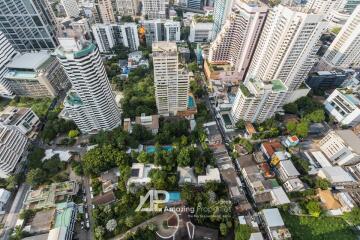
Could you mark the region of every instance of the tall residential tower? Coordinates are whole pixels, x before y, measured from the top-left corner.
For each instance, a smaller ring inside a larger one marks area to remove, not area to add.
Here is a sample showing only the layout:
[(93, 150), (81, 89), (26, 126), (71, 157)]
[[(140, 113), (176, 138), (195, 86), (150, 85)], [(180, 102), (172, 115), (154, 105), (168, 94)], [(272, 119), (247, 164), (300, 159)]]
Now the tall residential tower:
[(210, 48), (208, 61), (213, 64), (230, 64), (234, 69), (235, 74), (239, 80), (243, 80), (244, 77), (249, 64), (256, 47), (257, 42), (264, 24), (268, 10), (265, 4), (261, 3), (246, 3), (239, 0), (235, 1), (228, 19), (220, 32), (212, 43)]
[(156, 103), (159, 114), (165, 116), (176, 115), (178, 111), (183, 111), (187, 109), (188, 103), (189, 81), (189, 75), (186, 69), (180, 68), (179, 63), (177, 47), (175, 42), (158, 42), (152, 44), (153, 56), (154, 77), (155, 91)]
[(57, 25), (55, 16), (47, 0), (36, 0), (18, 1), (0, 0), (0, 31), (2, 31), (15, 49), (19, 51), (27, 51), (49, 49), (55, 49), (58, 44), (56, 36), (57, 34)]
[(323, 59), (326, 63), (332, 67), (347, 68), (351, 67), (356, 68), (360, 68), (360, 4), (354, 11), (348, 19), (346, 23), (341, 30), (329, 47), (323, 57)]
[[(270, 10), (247, 74), (245, 80), (244, 85), (240, 87), (231, 111), (231, 115), (235, 121), (242, 119), (252, 121), (263, 121), (274, 115), (276, 110), (281, 107), (297, 88), (302, 84), (313, 65), (316, 60), (316, 53), (319, 47), (318, 40), (327, 27), (327, 22), (323, 20), (323, 15), (304, 12), (300, 9), (296, 9), (279, 5)], [(263, 94), (259, 94), (259, 89), (269, 89), (273, 95), (270, 100)], [(248, 108), (252, 113), (244, 113), (242, 106), (244, 103), (252, 105)], [(245, 98), (254, 97), (251, 101)], [(271, 87), (262, 87), (271, 84)]]
[(108, 78), (97, 47), (93, 43), (77, 41), (73, 39), (63, 38), (58, 41), (60, 41), (60, 47), (56, 49), (56, 53), (67, 74), (72, 85), (72, 90), (69, 91), (67, 96), (64, 101), (65, 111), (64, 109), (63, 116), (73, 119), (79, 128), (84, 133), (93, 133), (102, 130), (111, 130), (118, 126), (121, 122), (121, 118), (120, 113), (115, 101)]

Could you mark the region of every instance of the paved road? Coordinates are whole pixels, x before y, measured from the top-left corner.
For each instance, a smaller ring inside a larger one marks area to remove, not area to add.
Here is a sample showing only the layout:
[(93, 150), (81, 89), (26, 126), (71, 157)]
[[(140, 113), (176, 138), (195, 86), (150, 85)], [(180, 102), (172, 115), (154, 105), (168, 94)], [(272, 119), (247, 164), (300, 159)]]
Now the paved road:
[(90, 185), (89, 178), (87, 177), (83, 177), (83, 187), (85, 188), (86, 194), (86, 201), (88, 208), (87, 206), (87, 211), (89, 216), (90, 228), (87, 232), (87, 239), (94, 239), (93, 232), (94, 232), (93, 230), (94, 222), (92, 216), (92, 206), (91, 202)]
[(9, 239), (10, 230), (15, 227), (16, 222), (18, 218), (18, 215), (22, 207), (26, 194), (30, 187), (28, 184), (25, 183), (20, 186), (15, 198), (13, 202), (9, 213), (8, 213), (4, 228), (6, 229), (4, 233), (3, 240), (5, 240)]

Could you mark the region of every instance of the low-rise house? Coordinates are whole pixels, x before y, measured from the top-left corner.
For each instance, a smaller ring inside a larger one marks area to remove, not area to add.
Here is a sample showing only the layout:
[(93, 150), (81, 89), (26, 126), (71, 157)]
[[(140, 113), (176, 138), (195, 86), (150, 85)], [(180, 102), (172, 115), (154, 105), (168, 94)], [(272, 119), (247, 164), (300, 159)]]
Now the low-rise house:
[(337, 130), (335, 131), (330, 131), (319, 143), (321, 151), (326, 155), (333, 164), (341, 165), (349, 165), (354, 164), (360, 162), (360, 139), (353, 131), (349, 130)]
[(298, 178), (292, 178), (284, 182), (283, 186), (286, 192), (293, 192), (306, 190), (305, 189), (303, 182)]
[(120, 176), (120, 172), (118, 168), (114, 168), (107, 171), (103, 172), (102, 172), (99, 178), (99, 179), (102, 184), (102, 192), (105, 193), (113, 190), (117, 188), (118, 180)]
[(221, 182), (220, 173), (218, 168), (214, 168), (209, 165), (206, 168), (206, 174), (204, 175), (199, 175), (198, 178), (198, 184), (201, 185), (202, 185), (208, 182)]
[(144, 114), (140, 115), (142, 116), (137, 116), (136, 119), (136, 124), (142, 125), (143, 126), (153, 134), (157, 134), (159, 129), (159, 115), (155, 115), (147, 116)]
[(266, 228), (267, 229), (265, 229), (270, 240), (280, 240), (291, 239), (291, 235), (289, 231), (286, 227), (278, 209), (276, 208), (273, 208), (269, 209), (263, 209), (260, 213), (260, 215), (263, 221)]
[(271, 141), (273, 142), (263, 142), (260, 147), (260, 149), (267, 159), (268, 160), (270, 160), (275, 152), (281, 149), (282, 149), (282, 144), (276, 141)]
[(280, 161), (277, 166), (277, 171), (280, 179), (284, 182), (290, 179), (296, 178), (301, 175), (300, 174), (297, 170), (293, 164), (291, 160), (287, 160), (283, 161)]
[(242, 202), (247, 200), (242, 188), (242, 184), (238, 176), (232, 163), (233, 162), (228, 162), (230, 163), (226, 163), (219, 166), (220, 174), (223, 180), (226, 184), (228, 188), (230, 197), (234, 202)]
[(129, 179), (128, 180), (127, 185), (128, 191), (131, 186), (137, 187), (138, 186), (144, 186), (149, 183), (151, 182), (151, 180), (149, 176), (150, 171), (154, 169), (161, 169), (161, 167), (156, 166), (152, 164), (134, 163), (133, 162), (131, 169), (131, 175)]
[(345, 192), (338, 192), (340, 193), (336, 193), (335, 195), (337, 199), (340, 203), (341, 204), (341, 208), (342, 212), (350, 212), (353, 208), (357, 206), (354, 200), (350, 195), (349, 193)]
[(290, 136), (286, 137), (286, 139), (282, 141), (282, 143), (284, 146), (290, 148), (288, 147), (293, 147), (299, 144), (299, 140), (297, 136), (293, 135), (295, 136)]
[(218, 129), (217, 124), (215, 121), (213, 122), (211, 122), (204, 124), (205, 131), (207, 135), (207, 141), (210, 146), (215, 145), (221, 144), (222, 142), (222, 137)]
[(355, 183), (356, 182), (352, 176), (346, 171), (341, 167), (337, 166), (333, 167), (329, 167), (321, 168), (318, 172), (318, 176), (323, 179), (327, 179), (331, 184), (336, 186), (343, 185), (350, 185)]
[(18, 107), (8, 106), (1, 112), (0, 113), (0, 122), (5, 125), (9, 125), (14, 126), (23, 134), (26, 135), (36, 128), (40, 122), (40, 120), (37, 115), (33, 112), (31, 108), (22, 108)]
[(286, 194), (282, 187), (278, 187), (271, 189), (270, 194), (271, 192), (272, 199), (270, 203), (273, 206), (277, 206), (287, 204), (291, 203), (290, 202), (290, 200)]
[(91, 199), (92, 203), (92, 204), (99, 205), (104, 205), (112, 203), (116, 201), (116, 197), (113, 191), (108, 191), (108, 192), (98, 195)]
[(194, 169), (191, 167), (177, 167), (177, 171), (179, 174), (179, 180), (178, 184), (181, 186), (186, 184), (190, 184), (195, 185), (197, 184), (197, 179), (194, 173)]
[(132, 126), (131, 119), (129, 118), (125, 118), (123, 123), (123, 127), (124, 131), (129, 132), (127, 133), (132, 133)]
[(289, 160), (291, 158), (291, 154), (286, 151), (277, 151), (272, 155), (271, 160), (271, 165), (274, 166), (278, 165), (278, 163), (282, 161)]

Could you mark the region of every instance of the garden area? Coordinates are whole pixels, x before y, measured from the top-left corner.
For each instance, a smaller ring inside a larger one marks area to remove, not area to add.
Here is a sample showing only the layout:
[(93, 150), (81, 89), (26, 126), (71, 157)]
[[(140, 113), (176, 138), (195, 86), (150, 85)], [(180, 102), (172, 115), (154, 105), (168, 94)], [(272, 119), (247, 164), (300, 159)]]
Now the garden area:
[(334, 217), (322, 216), (318, 217), (304, 216), (298, 216), (292, 215), (282, 210), (281, 214), (292, 236), (292, 239), (297, 240), (307, 240), (311, 239), (322, 240), (353, 240), (358, 239), (356, 234), (353, 231), (351, 226), (345, 222), (344, 218), (338, 217)]
[(21, 107), (31, 108), (39, 118), (41, 118), (45, 117), (49, 107), (51, 105), (52, 101), (50, 98), (39, 98), (21, 97), (16, 97), (13, 99), (8, 103), (10, 106)]

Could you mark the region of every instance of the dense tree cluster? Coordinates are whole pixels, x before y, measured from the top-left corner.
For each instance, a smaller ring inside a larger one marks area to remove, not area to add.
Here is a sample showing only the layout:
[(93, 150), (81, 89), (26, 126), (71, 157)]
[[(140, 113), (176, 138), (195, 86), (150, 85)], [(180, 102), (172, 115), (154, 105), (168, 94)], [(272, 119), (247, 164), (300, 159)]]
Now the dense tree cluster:
[(40, 148), (34, 148), (28, 156), (29, 165), (28, 166), (30, 170), (29, 171), (26, 177), (26, 182), (34, 187), (44, 184), (48, 184), (54, 182), (59, 182), (64, 181), (68, 179), (68, 175), (66, 171), (64, 171), (66, 168), (66, 163), (61, 161), (60, 160), (58, 155), (55, 155), (49, 159), (41, 160), (45, 156), (44, 149)]

